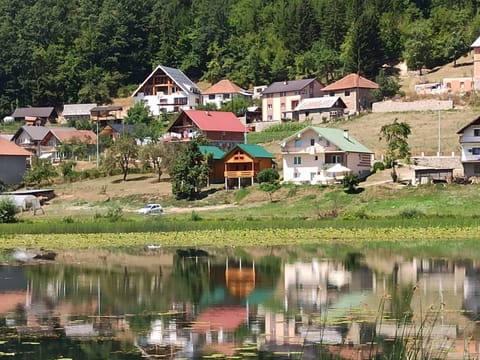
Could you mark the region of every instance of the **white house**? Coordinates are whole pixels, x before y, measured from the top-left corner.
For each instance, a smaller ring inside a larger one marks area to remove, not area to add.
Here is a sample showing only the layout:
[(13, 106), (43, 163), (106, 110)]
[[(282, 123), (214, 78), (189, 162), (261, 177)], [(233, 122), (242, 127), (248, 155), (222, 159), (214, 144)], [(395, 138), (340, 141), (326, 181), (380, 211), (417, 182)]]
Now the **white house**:
[(152, 114), (157, 116), (164, 112), (177, 112), (184, 110), (195, 109), (200, 103), (201, 93), (197, 87), (181, 70), (159, 65), (132, 94), (136, 101), (143, 101), (149, 108)]
[(317, 176), (322, 175), (330, 168), (336, 164), (340, 164), (346, 167), (353, 173), (364, 177), (370, 173), (373, 160), (374, 153), (349, 135), (347, 130), (309, 126), (282, 141), (281, 146), (281, 152), (283, 159), (283, 180), (298, 183), (314, 183), (314, 180)]
[(457, 132), (461, 138), (459, 140), (461, 148), (461, 161), (463, 166), (464, 172), (465, 177), (480, 176), (480, 117), (477, 118), (458, 131)]
[[(202, 93), (203, 105), (214, 104), (219, 109), (225, 104), (231, 101), (235, 97), (239, 97), (252, 98), (252, 93), (239, 87), (239, 86), (232, 82), (228, 80), (221, 80), (213, 85)], [(235, 109), (232, 108), (231, 111), (235, 112)]]

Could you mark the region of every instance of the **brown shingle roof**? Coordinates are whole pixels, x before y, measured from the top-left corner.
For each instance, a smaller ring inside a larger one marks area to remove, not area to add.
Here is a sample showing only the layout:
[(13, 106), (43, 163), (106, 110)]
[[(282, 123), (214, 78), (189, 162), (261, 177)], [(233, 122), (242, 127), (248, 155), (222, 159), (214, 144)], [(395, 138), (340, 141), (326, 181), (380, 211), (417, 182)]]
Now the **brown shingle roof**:
[[(50, 133), (58, 139), (62, 143), (68, 143), (74, 140), (77, 140), (84, 143), (92, 145), (96, 143), (96, 135), (93, 131), (89, 130), (64, 129), (50, 129)], [(51, 135), (47, 134), (42, 142), (47, 142)]]
[(20, 147), (14, 143), (7, 140), (1, 137), (0, 138), (0, 155), (3, 156), (31, 156), (32, 154), (26, 150)]
[(354, 73), (352, 73), (339, 80), (323, 88), (324, 91), (332, 91), (339, 90), (357, 88), (376, 89), (380, 86), (378, 84), (359, 75)]
[(28, 108), (17, 108), (11, 116), (15, 118), (15, 119), (29, 117), (34, 117), (47, 118), (51, 116), (54, 112), (54, 108), (52, 107), (32, 107)]
[(205, 95), (216, 94), (228, 94), (239, 93), (243, 91), (245, 91), (244, 90), (234, 83), (228, 80), (220, 80), (220, 81), (213, 85), (202, 93)]

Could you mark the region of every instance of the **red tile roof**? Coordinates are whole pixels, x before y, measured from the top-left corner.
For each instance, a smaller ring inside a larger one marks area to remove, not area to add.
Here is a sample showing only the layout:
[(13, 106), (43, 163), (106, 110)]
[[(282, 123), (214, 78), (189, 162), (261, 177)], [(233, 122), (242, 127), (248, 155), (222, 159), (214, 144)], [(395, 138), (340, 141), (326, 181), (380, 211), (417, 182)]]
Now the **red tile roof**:
[(376, 89), (380, 86), (378, 84), (363, 77), (354, 73), (352, 73), (339, 80), (321, 89), (326, 92), (331, 91), (339, 90), (357, 88)]
[(89, 144), (96, 144), (96, 135), (93, 131), (89, 130), (57, 130), (52, 129), (51, 132), (53, 132), (56, 137), (62, 142), (69, 142), (75, 139), (82, 142)]
[(198, 316), (192, 326), (192, 330), (199, 332), (205, 332), (209, 330), (217, 331), (221, 329), (225, 331), (233, 331), (239, 327), (243, 323), (247, 321), (247, 308), (242, 306), (220, 306), (208, 308), (200, 314)]
[(200, 130), (205, 131), (211, 131), (244, 132), (248, 131), (246, 128), (235, 115), (233, 112), (214, 111), (192, 110), (187, 110), (182, 112), (187, 116), (197, 125)]
[(14, 143), (0, 137), (0, 155), (3, 156), (31, 156), (32, 154), (26, 150), (20, 147)]
[(226, 94), (239, 93), (243, 91), (244, 90), (234, 83), (228, 80), (220, 80), (220, 81), (213, 85), (202, 93), (203, 95), (216, 94)]

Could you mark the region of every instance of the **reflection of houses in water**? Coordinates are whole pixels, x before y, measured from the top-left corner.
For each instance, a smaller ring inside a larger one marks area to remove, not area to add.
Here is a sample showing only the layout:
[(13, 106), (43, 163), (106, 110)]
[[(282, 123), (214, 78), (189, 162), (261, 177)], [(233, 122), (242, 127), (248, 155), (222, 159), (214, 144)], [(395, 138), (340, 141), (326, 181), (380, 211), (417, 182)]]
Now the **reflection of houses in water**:
[(240, 259), (237, 264), (232, 264), (227, 257), (226, 263), (225, 276), (225, 280), (226, 286), (229, 292), (233, 295), (237, 297), (243, 298), (251, 294), (255, 287), (255, 264), (254, 262), (249, 266), (242, 265), (242, 260)]

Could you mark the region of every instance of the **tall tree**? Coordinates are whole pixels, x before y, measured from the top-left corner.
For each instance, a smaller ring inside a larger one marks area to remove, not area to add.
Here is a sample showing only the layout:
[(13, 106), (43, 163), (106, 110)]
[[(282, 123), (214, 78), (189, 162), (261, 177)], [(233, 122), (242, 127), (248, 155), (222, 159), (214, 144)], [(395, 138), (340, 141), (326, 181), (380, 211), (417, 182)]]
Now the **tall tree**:
[(411, 128), (409, 124), (405, 122), (399, 122), (396, 118), (393, 123), (384, 125), (381, 127), (379, 136), (380, 140), (385, 140), (387, 144), (386, 163), (392, 166), (392, 178), (395, 182), (397, 179), (397, 175), (395, 169), (395, 163), (397, 159), (409, 160), (410, 156), (410, 147), (408, 143), (408, 137), (411, 133)]
[(127, 135), (123, 135), (116, 140), (110, 149), (105, 159), (103, 167), (108, 171), (111, 171), (117, 167), (120, 167), (123, 175), (123, 181), (126, 181), (127, 176), (132, 165), (137, 158), (138, 154), (139, 148), (134, 137)]

